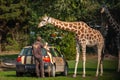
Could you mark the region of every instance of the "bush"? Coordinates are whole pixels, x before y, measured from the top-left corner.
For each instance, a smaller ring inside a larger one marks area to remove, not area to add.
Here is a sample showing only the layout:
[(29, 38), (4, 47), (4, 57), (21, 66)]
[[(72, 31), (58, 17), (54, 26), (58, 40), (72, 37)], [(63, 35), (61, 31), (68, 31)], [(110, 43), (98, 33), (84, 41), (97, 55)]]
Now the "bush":
[(60, 44), (58, 44), (60, 48), (60, 51), (63, 52), (64, 56), (65, 54), (66, 59), (70, 60), (71, 59), (75, 59), (76, 51), (76, 47), (75, 38), (74, 34), (70, 33), (69, 33), (65, 35), (64, 35), (63, 39), (59, 42), (58, 43)]
[(13, 38), (7, 38), (8, 43), (5, 47), (5, 50), (9, 51), (14, 50), (20, 50), (20, 45), (17, 41), (12, 39)]
[(20, 35), (16, 35), (15, 38), (13, 38), (10, 36), (8, 36), (6, 42), (2, 45), (4, 45), (4, 50), (7, 51), (15, 51), (13, 50), (18, 51), (23, 47), (26, 46), (29, 44), (29, 38), (28, 34), (20, 33), (18, 34)]

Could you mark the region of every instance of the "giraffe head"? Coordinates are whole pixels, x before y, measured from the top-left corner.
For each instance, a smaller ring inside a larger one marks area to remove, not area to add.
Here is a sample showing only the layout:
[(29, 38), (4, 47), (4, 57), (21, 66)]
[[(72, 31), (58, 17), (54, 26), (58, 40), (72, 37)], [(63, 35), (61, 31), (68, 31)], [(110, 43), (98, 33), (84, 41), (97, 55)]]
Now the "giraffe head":
[(103, 5), (101, 9), (101, 13), (104, 13), (107, 7), (106, 5)]
[(41, 21), (38, 25), (39, 28), (48, 24), (49, 20), (49, 17), (45, 15), (46, 16), (42, 17)]

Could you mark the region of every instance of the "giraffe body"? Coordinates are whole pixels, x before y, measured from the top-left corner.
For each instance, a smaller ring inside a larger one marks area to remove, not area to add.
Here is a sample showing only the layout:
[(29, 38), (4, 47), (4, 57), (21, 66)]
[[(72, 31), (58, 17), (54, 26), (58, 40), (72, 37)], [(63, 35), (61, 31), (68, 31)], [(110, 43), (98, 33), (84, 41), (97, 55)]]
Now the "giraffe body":
[(81, 21), (79, 22), (67, 22), (61, 21), (50, 17), (44, 16), (46, 17), (43, 17), (41, 22), (39, 23), (38, 27), (41, 27), (49, 23), (54, 25), (55, 26), (63, 30), (65, 30), (70, 31), (75, 33), (76, 35), (75, 40), (76, 38), (76, 53), (77, 51), (76, 56), (76, 58), (75, 69), (73, 77), (76, 77), (77, 69), (79, 58), (80, 51), (79, 50), (80, 45), (82, 49), (83, 61), (83, 77), (85, 77), (86, 72), (85, 72), (86, 56), (86, 46), (94, 46), (96, 45), (98, 49), (98, 63), (97, 67), (96, 76), (98, 76), (99, 72), (99, 66), (101, 69), (101, 75), (103, 74), (102, 59), (102, 52), (104, 45), (104, 41), (103, 37), (100, 32), (96, 30), (91, 28), (85, 23)]
[(120, 69), (120, 26), (114, 19), (110, 13), (107, 7), (108, 6), (103, 5), (105, 6), (102, 6), (101, 13), (105, 13), (107, 15), (109, 22), (110, 23), (112, 27), (115, 31), (117, 33), (116, 36), (116, 41), (117, 45), (116, 43), (118, 50), (118, 69), (117, 70), (119, 73)]

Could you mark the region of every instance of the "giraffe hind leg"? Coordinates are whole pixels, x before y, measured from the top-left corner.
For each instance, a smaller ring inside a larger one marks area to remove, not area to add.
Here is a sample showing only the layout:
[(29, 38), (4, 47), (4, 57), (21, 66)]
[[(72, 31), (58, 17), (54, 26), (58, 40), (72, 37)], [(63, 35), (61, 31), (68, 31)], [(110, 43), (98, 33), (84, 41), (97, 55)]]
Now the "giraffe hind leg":
[(120, 35), (118, 35), (117, 40), (118, 53), (118, 67), (117, 71), (120, 72), (120, 36), (119, 38)]
[(99, 72), (100, 60), (100, 56), (98, 56), (98, 62), (97, 66), (96, 77), (98, 76)]
[(118, 70), (116, 71), (120, 72), (120, 51), (119, 49), (118, 56)]
[(103, 74), (103, 59), (104, 57), (102, 53), (100, 63), (100, 68), (101, 72), (100, 70), (100, 76), (104, 75)]
[[(99, 66), (101, 68), (101, 72), (103, 72), (102, 68), (103, 68), (102, 64), (102, 60), (101, 56), (103, 55), (101, 55), (102, 47), (101, 49), (99, 44), (98, 49), (98, 60), (96, 73), (96, 78), (98, 76), (99, 72)], [(101, 74), (102, 76), (102, 73)]]

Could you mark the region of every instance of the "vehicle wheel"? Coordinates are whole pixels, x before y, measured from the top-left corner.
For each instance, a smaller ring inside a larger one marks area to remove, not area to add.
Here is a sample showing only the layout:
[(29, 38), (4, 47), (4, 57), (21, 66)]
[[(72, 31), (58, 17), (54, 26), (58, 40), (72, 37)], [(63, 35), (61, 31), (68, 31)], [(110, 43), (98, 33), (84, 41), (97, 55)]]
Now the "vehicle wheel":
[(55, 77), (55, 73), (56, 75), (55, 71), (55, 67), (56, 66), (52, 65), (51, 70), (51, 76), (54, 77)]
[(19, 77), (23, 76), (23, 73), (21, 72), (16, 72), (16, 76)]
[(66, 64), (64, 70), (63, 75), (66, 76), (68, 75), (68, 66)]

